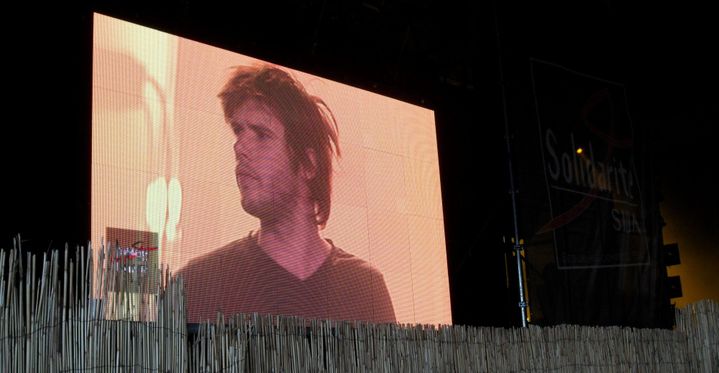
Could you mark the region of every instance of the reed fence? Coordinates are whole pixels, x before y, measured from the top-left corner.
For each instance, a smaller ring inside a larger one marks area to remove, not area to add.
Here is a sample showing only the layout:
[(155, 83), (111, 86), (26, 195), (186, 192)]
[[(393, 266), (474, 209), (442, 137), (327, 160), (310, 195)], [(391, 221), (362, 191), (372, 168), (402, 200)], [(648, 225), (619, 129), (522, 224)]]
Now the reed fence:
[(12, 250), (0, 250), (0, 372), (78, 372), (89, 371), (138, 372), (552, 372), (718, 372), (719, 366), (719, 303), (707, 299), (677, 311), (675, 330), (565, 325), (551, 327), (503, 328), (433, 325), (377, 324), (252, 314), (221, 315), (200, 325), (190, 333), (187, 328), (182, 279), (176, 278), (165, 268), (159, 278), (140, 275), (140, 271), (129, 271), (114, 250), (68, 249), (46, 253), (41, 259), (25, 252), (16, 244)]

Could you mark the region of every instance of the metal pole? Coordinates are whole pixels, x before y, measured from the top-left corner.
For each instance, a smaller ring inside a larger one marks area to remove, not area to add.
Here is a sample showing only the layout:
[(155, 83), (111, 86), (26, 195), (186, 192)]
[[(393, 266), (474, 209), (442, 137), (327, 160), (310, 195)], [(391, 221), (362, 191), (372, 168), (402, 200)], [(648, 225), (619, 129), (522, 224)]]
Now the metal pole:
[(504, 123), (505, 127), (505, 136), (507, 151), (507, 158), (512, 205), (514, 232), (514, 252), (516, 260), (518, 279), (519, 302), (518, 306), (520, 306), (522, 327), (527, 327), (527, 306), (524, 294), (524, 276), (521, 255), (523, 249), (520, 243), (517, 212), (516, 197), (517, 191), (515, 187), (514, 182), (512, 159), (512, 152), (508, 118), (506, 96), (501, 49), (501, 45), (496, 1), (494, 1), (494, 16), (497, 46), (499, 80)]

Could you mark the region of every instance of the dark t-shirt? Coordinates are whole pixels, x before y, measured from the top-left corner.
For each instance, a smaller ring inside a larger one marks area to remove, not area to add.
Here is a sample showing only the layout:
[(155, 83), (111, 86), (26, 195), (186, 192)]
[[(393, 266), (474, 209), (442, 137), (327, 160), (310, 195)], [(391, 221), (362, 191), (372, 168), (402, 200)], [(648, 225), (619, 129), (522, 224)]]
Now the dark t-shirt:
[(297, 278), (275, 262), (257, 245), (257, 235), (250, 234), (246, 237), (235, 241), (207, 255), (192, 261), (177, 274), (184, 277), (187, 303), (188, 321), (192, 323), (214, 320), (218, 310), (227, 316), (240, 312), (247, 313), (253, 312), (338, 320), (358, 320), (374, 322), (395, 322), (395, 316), (391, 300), (382, 274), (368, 263), (332, 245), (330, 253), (323, 264), (309, 277), (303, 280)]

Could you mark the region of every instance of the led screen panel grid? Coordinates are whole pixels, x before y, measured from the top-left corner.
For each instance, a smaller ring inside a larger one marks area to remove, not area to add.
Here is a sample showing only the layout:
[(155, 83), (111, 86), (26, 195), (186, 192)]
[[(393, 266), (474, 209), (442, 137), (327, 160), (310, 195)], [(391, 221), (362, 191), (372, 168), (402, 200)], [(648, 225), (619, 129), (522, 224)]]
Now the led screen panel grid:
[[(92, 242), (112, 239), (107, 232), (134, 232), (138, 236), (153, 236), (152, 255), (143, 254), (175, 271), (258, 228), (259, 220), (243, 211), (235, 174), (234, 134), (227, 124), (217, 95), (228, 77), (233, 66), (264, 63), (256, 59), (102, 15), (94, 14), (92, 121)], [(319, 233), (345, 251), (368, 262), (382, 274), (391, 298), (398, 323), (452, 324), (434, 114), (430, 110), (291, 69), (280, 67), (297, 79), (309, 93), (323, 99), (336, 118), (342, 156), (334, 163), (332, 205), (327, 227)], [(133, 238), (123, 237), (131, 246)]]

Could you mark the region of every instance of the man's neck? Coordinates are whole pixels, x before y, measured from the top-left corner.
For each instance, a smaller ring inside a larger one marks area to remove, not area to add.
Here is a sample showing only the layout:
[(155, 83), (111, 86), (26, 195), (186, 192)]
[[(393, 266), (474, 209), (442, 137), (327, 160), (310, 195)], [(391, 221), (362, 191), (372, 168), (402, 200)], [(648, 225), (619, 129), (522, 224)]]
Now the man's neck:
[(304, 217), (294, 215), (278, 221), (262, 221), (258, 237), (258, 244), (263, 251), (279, 265), (299, 279), (304, 280), (314, 274), (324, 262), (331, 250), (331, 245), (320, 236), (318, 228), (314, 221)]

